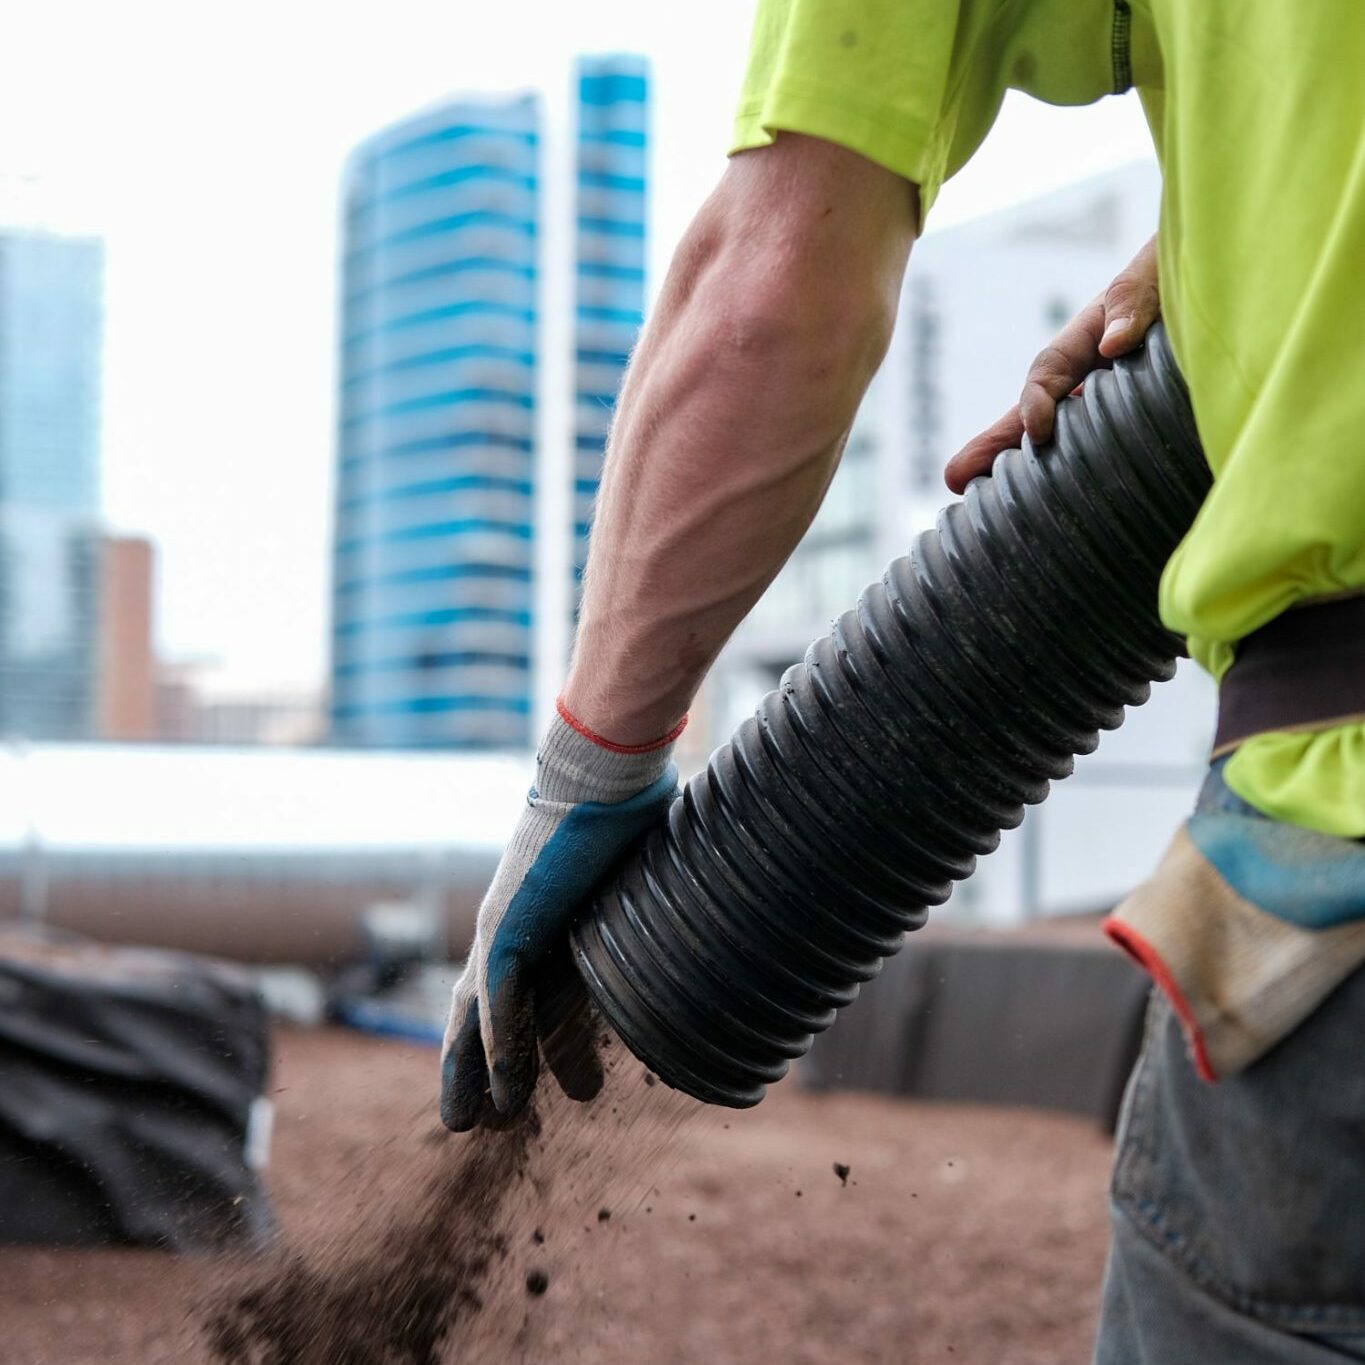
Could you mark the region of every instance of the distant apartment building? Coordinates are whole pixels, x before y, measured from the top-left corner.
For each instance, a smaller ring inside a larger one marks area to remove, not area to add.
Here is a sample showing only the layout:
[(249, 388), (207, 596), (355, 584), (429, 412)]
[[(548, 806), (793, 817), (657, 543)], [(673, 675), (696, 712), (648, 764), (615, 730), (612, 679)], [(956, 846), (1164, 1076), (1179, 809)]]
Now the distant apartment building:
[(330, 731), (334, 743), (394, 747), (528, 747), (532, 739), (533, 671), (536, 663), (537, 481), (544, 464), (537, 410), (546, 346), (540, 288), (547, 238), (573, 235), (574, 314), (564, 372), (576, 395), (571, 418), (551, 439), (572, 443), (564, 468), (567, 560), (552, 570), (568, 578), (580, 576), (611, 406), (643, 310), (646, 72), (638, 57), (584, 58), (577, 68), (568, 152), (575, 157), (571, 220), (550, 219), (544, 193), (547, 104), (538, 94), (452, 101), (385, 130), (359, 148), (348, 165), (343, 196), (340, 409), (334, 560)]
[(162, 743), (246, 747), (309, 747), (321, 744), (326, 738), (326, 707), (317, 688), (274, 688), (266, 690), (228, 678), (216, 662), (207, 658), (157, 662), (155, 696), (155, 738)]
[(155, 551), (151, 541), (140, 537), (106, 536), (100, 541), (97, 679), (93, 733), (98, 739), (129, 742), (158, 739), (158, 663), (155, 652), (153, 591)]
[(99, 240), (25, 228), (0, 228), (0, 735), (52, 739), (86, 737), (94, 722), (100, 547), (98, 537), (103, 248)]
[[(723, 653), (710, 678), (711, 743), (720, 743), (789, 666), (912, 540), (951, 498), (942, 482), (943, 463), (963, 442), (995, 420), (1016, 400), (1029, 362), (1060, 326), (1106, 285), (1156, 227), (1160, 187), (1156, 165), (1141, 163), (1115, 170), (986, 217), (938, 232), (933, 223), (912, 256), (891, 351), (869, 390), (823, 508), (796, 552)], [(1212, 719), (1211, 686), (1198, 670), (1188, 666), (1166, 684), (1063, 783), (954, 896), (952, 913), (999, 918), (1105, 905), (1149, 868), (1193, 797)]]

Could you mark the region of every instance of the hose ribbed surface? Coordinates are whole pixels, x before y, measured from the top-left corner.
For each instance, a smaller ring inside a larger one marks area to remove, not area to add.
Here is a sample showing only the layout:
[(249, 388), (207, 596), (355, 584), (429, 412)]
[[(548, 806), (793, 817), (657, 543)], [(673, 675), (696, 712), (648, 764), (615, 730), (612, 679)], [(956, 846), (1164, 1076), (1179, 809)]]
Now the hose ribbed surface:
[(869, 587), (689, 784), (669, 815), (574, 926), (575, 957), (593, 999), (633, 1052), (664, 1081), (703, 1100), (738, 1107), (753, 1105), (901, 943), (973, 868), (1074, 763), (1172, 671), (1181, 643), (1156, 618), (1157, 587), (1163, 565), (1192, 522), (1210, 483), (1183, 385), (1159, 323), (1141, 351), (1088, 378), (1083, 394), (1061, 403), (1052, 446), (1009, 452)]

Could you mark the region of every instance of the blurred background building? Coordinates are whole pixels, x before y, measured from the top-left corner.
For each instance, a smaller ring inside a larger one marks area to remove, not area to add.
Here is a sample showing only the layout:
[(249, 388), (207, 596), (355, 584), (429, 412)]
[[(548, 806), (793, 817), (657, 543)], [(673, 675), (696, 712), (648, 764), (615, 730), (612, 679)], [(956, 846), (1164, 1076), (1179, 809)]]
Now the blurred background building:
[(620, 382), (643, 317), (645, 297), (648, 82), (646, 62), (635, 56), (586, 57), (578, 64), (577, 91), (575, 270), (575, 418), (573, 473), (573, 544), (574, 604), (586, 559), (592, 507), (600, 478), (605, 442)]
[(142, 741), (156, 738), (159, 730), (158, 703), (159, 672), (154, 635), (153, 587), (155, 554), (151, 542), (143, 538), (107, 536), (102, 539), (99, 566), (99, 644), (96, 673), (95, 734), (103, 740)]
[(38, 738), (79, 738), (89, 734), (94, 721), (98, 618), (99, 533), (98, 529), (103, 247), (99, 240), (38, 229), (0, 227), (0, 733)]
[[(642, 58), (611, 56), (580, 59), (570, 120), (576, 131), (574, 220), (557, 221), (542, 192), (545, 121), (567, 118), (537, 94), (451, 101), (386, 130), (363, 145), (350, 160), (343, 193), (340, 414), (334, 567), (331, 732), (334, 742), (373, 747), (527, 748), (531, 743), (535, 621), (537, 480), (572, 469), (572, 560), (557, 572), (582, 574), (591, 508), (616, 389), (643, 313), (647, 73)], [(575, 264), (573, 460), (553, 460), (537, 444), (537, 398), (546, 346), (538, 293), (546, 241), (572, 234)]]
[(334, 586), (332, 723), (334, 738), (345, 743), (407, 747), (437, 744), (525, 745), (528, 735), (536, 308), (538, 101), (527, 94), (505, 100), (455, 101), (390, 128), (363, 146), (350, 162), (344, 191), (339, 438)]

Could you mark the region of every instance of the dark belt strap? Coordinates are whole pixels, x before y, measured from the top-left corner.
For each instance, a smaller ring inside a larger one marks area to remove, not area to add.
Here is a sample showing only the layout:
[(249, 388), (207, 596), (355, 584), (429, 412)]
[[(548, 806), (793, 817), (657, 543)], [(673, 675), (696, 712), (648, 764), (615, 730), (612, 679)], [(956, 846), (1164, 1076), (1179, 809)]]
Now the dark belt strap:
[(1238, 643), (1235, 659), (1220, 683), (1218, 720), (1213, 753), (1216, 758), (1256, 734), (1319, 728), (1365, 718), (1365, 595), (1292, 608)]

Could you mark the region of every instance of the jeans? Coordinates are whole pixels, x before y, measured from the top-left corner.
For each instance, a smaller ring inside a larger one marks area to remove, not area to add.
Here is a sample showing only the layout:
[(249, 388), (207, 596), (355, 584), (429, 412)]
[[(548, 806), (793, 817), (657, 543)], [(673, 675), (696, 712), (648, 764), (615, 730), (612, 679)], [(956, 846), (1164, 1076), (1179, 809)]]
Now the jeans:
[(1112, 1189), (1112, 1237), (1094, 1365), (1314, 1365), (1365, 1360), (1365, 969), (1350, 977), (1299, 1027), (1246, 1070), (1213, 1086), (1198, 1079), (1187, 1056), (1183, 1034), (1164, 998), (1154, 994), (1143, 1050), (1128, 1087), (1120, 1121)]

